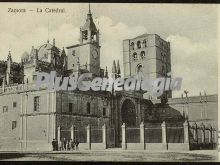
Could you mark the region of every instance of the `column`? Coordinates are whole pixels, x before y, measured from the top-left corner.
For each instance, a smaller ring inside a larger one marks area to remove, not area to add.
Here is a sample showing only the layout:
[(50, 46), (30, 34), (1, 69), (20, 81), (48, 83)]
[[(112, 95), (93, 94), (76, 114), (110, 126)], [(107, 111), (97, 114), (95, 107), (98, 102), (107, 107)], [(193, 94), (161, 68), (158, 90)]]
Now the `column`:
[(20, 116), (21, 114), (20, 119), (20, 150), (22, 150), (23, 136), (23, 96), (21, 93), (20, 97), (21, 95), (21, 105)]
[(75, 136), (74, 137), (75, 130), (75, 126), (73, 124), (71, 127), (71, 138), (74, 142)]
[(126, 149), (127, 148), (126, 143), (126, 126), (124, 122), (122, 126), (121, 125), (122, 129), (122, 149)]
[(50, 126), (50, 111), (49, 113), (50, 109), (49, 111), (50, 105), (50, 92), (48, 92), (47, 97), (47, 139), (49, 144), (50, 140), (50, 136), (49, 134)]
[(58, 143), (61, 139), (61, 128), (62, 127), (58, 126), (57, 133), (57, 137)]
[(27, 149), (27, 108), (28, 100), (28, 96), (26, 93), (25, 98), (25, 109), (24, 118), (24, 122), (25, 132), (24, 130), (25, 134), (24, 135), (25, 149)]
[(213, 138), (214, 136), (213, 141), (215, 143), (217, 143), (217, 134), (215, 129), (213, 129)]
[(189, 124), (187, 120), (186, 120), (183, 125), (184, 129), (184, 143), (189, 143)]
[(209, 131), (208, 134), (209, 138), (208, 136), (209, 143), (212, 143), (212, 127), (210, 126), (211, 127), (207, 130)]
[(161, 124), (162, 132), (162, 143), (166, 143), (165, 144), (167, 143), (167, 134), (166, 136), (167, 130), (166, 129), (166, 125), (165, 121)]
[(141, 122), (140, 127), (140, 142), (144, 149), (145, 149), (145, 127), (143, 122)]
[(204, 143), (205, 143), (205, 127), (202, 122), (201, 127), (201, 142)]
[(102, 127), (102, 142), (104, 146), (104, 149), (108, 148), (107, 147), (107, 138), (106, 140), (107, 136), (107, 133), (106, 135), (107, 131), (105, 123)]
[(198, 144), (198, 130), (197, 125), (198, 124), (194, 123), (193, 136), (194, 142), (195, 140)]
[(88, 125), (86, 128), (87, 130), (87, 140), (88, 148), (90, 151), (91, 147), (91, 128), (89, 124)]

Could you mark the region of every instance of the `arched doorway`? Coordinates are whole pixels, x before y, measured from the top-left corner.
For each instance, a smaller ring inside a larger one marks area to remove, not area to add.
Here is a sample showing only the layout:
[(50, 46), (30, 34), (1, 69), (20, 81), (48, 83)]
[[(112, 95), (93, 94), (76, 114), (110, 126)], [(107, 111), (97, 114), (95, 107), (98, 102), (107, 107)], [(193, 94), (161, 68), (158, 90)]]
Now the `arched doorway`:
[(123, 102), (121, 110), (121, 124), (124, 123), (126, 123), (126, 126), (131, 127), (135, 127), (136, 125), (136, 112), (134, 103), (131, 100), (127, 99)]

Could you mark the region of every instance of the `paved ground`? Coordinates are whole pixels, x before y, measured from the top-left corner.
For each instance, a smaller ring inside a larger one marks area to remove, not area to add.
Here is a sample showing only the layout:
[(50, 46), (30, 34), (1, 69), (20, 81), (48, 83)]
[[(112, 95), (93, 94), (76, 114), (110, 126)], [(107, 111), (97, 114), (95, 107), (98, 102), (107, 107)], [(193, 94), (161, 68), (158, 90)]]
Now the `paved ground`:
[(125, 151), (118, 149), (108, 149), (110, 150), (98, 151), (84, 151), (50, 152), (14, 152), (1, 152), (0, 155), (0, 160), (21, 161), (30, 161), (28, 160), (35, 161), (118, 161), (122, 162), (125, 161), (134, 162), (139, 161), (137, 162), (154, 161), (176, 161), (180, 162), (185, 161), (211, 161), (213, 162), (218, 161), (218, 154), (217, 150), (201, 150), (197, 151), (175, 152), (169, 152), (171, 151), (162, 152), (156, 151), (158, 152), (142, 151)]

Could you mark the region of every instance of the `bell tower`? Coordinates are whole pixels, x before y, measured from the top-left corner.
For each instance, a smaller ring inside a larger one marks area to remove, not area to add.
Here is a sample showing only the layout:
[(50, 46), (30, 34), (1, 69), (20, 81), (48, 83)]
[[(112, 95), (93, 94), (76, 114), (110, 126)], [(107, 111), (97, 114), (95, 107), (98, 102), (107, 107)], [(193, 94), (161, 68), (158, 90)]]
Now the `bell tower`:
[(97, 29), (94, 22), (93, 21), (92, 15), (90, 7), (90, 3), (89, 6), (89, 11), (87, 15), (86, 22), (83, 27), (80, 28), (80, 42), (81, 44), (89, 42), (96, 42), (99, 46), (99, 30), (97, 30)]
[(80, 63), (79, 70), (86, 70), (94, 75), (98, 76), (101, 74), (100, 61), (100, 50), (99, 35), (99, 31), (94, 23), (90, 7), (90, 4), (89, 6), (89, 10), (86, 19), (85, 24), (81, 27), (80, 28), (80, 40), (79, 38), (80, 43), (78, 44), (67, 47), (68, 51), (68, 70), (73, 70), (73, 72), (77, 72), (77, 62), (79, 58)]

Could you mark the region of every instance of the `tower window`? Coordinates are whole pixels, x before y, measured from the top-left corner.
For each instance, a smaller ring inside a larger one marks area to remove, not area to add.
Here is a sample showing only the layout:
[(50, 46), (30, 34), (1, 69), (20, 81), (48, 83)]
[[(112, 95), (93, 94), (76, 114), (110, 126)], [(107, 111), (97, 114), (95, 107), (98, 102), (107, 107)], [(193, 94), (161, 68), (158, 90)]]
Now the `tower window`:
[(138, 75), (142, 73), (143, 72), (143, 68), (142, 64), (138, 64), (137, 67), (137, 73)]
[(33, 80), (37, 80), (37, 75), (33, 75)]
[(73, 104), (71, 103), (69, 103), (69, 112), (72, 113)]
[(40, 107), (40, 98), (41, 97), (37, 96), (35, 97), (34, 98), (34, 111), (39, 111)]
[(6, 112), (8, 112), (8, 106), (3, 106), (3, 113)]
[(72, 51), (72, 56), (75, 56), (75, 50)]
[(137, 59), (137, 53), (135, 53), (137, 52), (133, 53), (133, 60), (136, 61)]
[(17, 122), (16, 121), (12, 121), (12, 130), (16, 128), (17, 124)]
[(17, 102), (13, 102), (13, 107), (15, 108), (17, 106)]
[(103, 116), (106, 116), (106, 108), (103, 108)]
[(88, 38), (88, 34), (87, 30), (83, 32), (83, 39), (87, 40)]
[(88, 114), (92, 113), (90, 111), (90, 103), (88, 101), (87, 106), (87, 114)]
[(133, 49), (134, 51), (134, 42), (132, 42), (130, 46), (132, 51)]
[(143, 40), (143, 47), (147, 47), (146, 42), (146, 40)]
[(137, 41), (137, 48), (140, 49), (141, 47), (141, 42), (139, 41)]
[(143, 50), (140, 55), (141, 55), (141, 59), (144, 59), (145, 57), (145, 52)]

